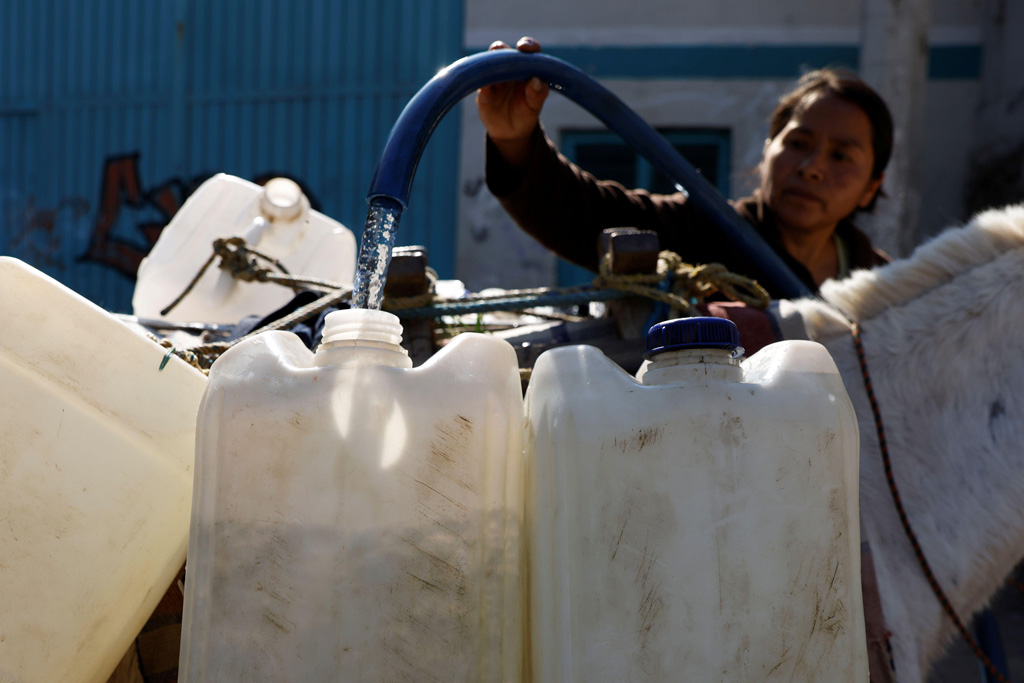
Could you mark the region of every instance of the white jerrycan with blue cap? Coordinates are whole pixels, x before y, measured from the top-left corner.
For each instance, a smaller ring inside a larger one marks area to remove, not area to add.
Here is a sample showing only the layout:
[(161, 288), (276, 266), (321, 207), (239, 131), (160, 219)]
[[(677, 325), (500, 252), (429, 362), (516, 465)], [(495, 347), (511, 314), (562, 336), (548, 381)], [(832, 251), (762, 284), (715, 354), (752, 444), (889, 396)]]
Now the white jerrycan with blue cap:
[(522, 391), (514, 349), (505, 341), (473, 333), (459, 336), (416, 369), (400, 344), (402, 328), (395, 315), (377, 310), (344, 310), (328, 314), (321, 344), (313, 354), (291, 333), (270, 331), (236, 345), (214, 363), (198, 417), (194, 498), (189, 541), (179, 674), (181, 681), (520, 681), (522, 667), (523, 613), (519, 547), (522, 518)]
[(528, 516), (531, 650), (534, 682), (543, 683), (622, 681), (868, 681), (860, 576), (858, 509), (858, 431), (854, 412), (835, 365), (824, 347), (809, 341), (779, 341), (740, 363), (738, 333), (730, 320), (695, 317), (660, 323), (647, 334), (647, 363), (635, 380), (591, 346), (564, 347), (546, 352), (537, 361), (526, 398), (526, 501)]

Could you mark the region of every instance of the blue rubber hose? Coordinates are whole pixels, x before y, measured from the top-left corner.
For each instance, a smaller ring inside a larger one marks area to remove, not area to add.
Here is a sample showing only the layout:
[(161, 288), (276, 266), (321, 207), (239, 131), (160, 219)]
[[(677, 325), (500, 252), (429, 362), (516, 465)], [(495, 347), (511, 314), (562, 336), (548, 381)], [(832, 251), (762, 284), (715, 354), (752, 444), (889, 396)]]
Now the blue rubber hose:
[(788, 298), (797, 298), (811, 293), (756, 231), (734, 211), (722, 195), (689, 164), (663, 137), (611, 92), (575, 67), (549, 55), (525, 53), (509, 49), (483, 52), (458, 60), (435, 75), (409, 102), (392, 128), (376, 166), (368, 195), (368, 202), (383, 196), (397, 201), (404, 209), (408, 204), (413, 177), (427, 141), (443, 117), (466, 96), (484, 86), (506, 81), (524, 81), (535, 76), (544, 80), (555, 90), (590, 112), (687, 193), (691, 203), (722, 230), (738, 251), (760, 267), (762, 284)]

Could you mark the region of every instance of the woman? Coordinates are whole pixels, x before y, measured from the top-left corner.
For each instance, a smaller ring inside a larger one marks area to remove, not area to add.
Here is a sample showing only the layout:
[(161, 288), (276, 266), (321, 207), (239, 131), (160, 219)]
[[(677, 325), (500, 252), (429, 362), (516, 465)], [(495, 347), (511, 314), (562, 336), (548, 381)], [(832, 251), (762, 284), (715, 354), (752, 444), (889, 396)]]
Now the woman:
[[(814, 292), (825, 279), (845, 276), (851, 269), (872, 267), (889, 261), (852, 223), (855, 212), (873, 209), (892, 149), (893, 126), (889, 110), (879, 95), (853, 74), (828, 68), (806, 74), (792, 91), (782, 97), (773, 113), (760, 167), (760, 185), (753, 196), (732, 202), (733, 208), (757, 230), (797, 276)], [(686, 201), (684, 194), (658, 195), (599, 180), (562, 157), (545, 135), (539, 118), (549, 87), (536, 78), (524, 83), (499, 83), (480, 89), (477, 98), (478, 111), (487, 132), (487, 180), (490, 190), (526, 232), (563, 257), (595, 271), (598, 265), (597, 237), (604, 228), (625, 226), (657, 231), (663, 249), (673, 250), (692, 263), (720, 262), (737, 272), (757, 278), (760, 267), (746, 259), (727, 239)], [(531, 38), (522, 38), (516, 47), (523, 52), (539, 52), (541, 46)], [(509, 46), (497, 41), (490, 49), (505, 49)]]

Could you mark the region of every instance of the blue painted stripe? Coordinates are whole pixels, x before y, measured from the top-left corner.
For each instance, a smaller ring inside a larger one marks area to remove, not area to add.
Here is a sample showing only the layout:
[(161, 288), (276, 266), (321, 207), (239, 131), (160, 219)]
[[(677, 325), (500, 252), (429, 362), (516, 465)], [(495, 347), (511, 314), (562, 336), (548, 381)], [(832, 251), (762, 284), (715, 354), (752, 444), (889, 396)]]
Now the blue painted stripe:
[(769, 78), (795, 78), (806, 70), (826, 66), (857, 67), (858, 49), (854, 46), (722, 46), (591, 47), (554, 47), (545, 50), (554, 56), (573, 64), (595, 78), (635, 78), (746, 79)]
[[(860, 48), (855, 45), (716, 45), (660, 46), (545, 46), (545, 52), (572, 64), (594, 78), (659, 79), (785, 79), (796, 78), (807, 70), (829, 66), (858, 69)], [(981, 45), (952, 45), (930, 47), (928, 77), (933, 80), (978, 79), (981, 71)], [(480, 48), (469, 53), (486, 49)]]
[(952, 45), (948, 46), (934, 46), (929, 49), (929, 69), (928, 78), (934, 80), (970, 80), (980, 78), (981, 70), (982, 47), (978, 45)]

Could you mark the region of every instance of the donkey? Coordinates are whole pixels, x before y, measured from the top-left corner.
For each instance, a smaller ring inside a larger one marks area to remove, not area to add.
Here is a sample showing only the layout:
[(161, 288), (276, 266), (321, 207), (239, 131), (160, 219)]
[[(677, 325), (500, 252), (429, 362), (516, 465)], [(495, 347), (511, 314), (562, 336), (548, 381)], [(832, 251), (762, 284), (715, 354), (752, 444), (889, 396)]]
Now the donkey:
[(902, 683), (921, 683), (956, 632), (928, 583), (899, 521), (883, 469), (878, 434), (851, 334), (853, 322), (859, 323), (868, 367), (884, 425), (894, 475), (906, 512), (939, 584), (964, 623), (985, 606), (1024, 554), (1024, 205), (980, 213), (965, 226), (952, 228), (917, 249), (909, 258), (822, 286), (821, 298), (778, 302), (782, 319), (802, 319), (808, 337), (826, 346), (837, 364), (857, 412), (861, 437), (860, 501), (863, 539), (870, 542), (898, 680)]

